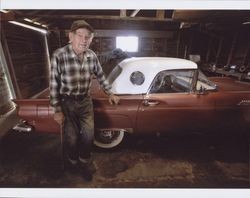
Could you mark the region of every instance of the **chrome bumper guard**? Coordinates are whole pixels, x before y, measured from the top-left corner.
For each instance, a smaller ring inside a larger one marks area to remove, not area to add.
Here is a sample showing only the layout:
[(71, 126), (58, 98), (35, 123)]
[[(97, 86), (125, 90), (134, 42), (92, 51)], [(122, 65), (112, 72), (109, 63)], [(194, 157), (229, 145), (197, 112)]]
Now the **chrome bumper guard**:
[(31, 126), (26, 123), (27, 122), (23, 120), (21, 121), (12, 128), (14, 130), (20, 132), (31, 132), (32, 130), (32, 126)]

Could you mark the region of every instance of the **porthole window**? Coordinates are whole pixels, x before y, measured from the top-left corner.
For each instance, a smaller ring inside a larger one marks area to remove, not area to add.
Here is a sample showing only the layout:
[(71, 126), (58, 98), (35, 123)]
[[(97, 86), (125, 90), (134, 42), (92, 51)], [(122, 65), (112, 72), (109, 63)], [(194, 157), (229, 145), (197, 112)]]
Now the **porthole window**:
[(136, 71), (132, 73), (130, 77), (130, 82), (131, 80), (132, 84), (137, 85), (142, 85), (144, 83), (145, 79), (145, 77), (143, 73), (139, 71)]

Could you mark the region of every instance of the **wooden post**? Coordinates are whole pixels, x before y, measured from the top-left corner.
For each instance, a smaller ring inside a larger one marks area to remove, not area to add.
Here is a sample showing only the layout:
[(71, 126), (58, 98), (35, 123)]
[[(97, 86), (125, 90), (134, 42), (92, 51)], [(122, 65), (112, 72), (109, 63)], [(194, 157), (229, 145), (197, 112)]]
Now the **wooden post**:
[(232, 44), (228, 57), (227, 61), (227, 65), (230, 65), (233, 55), (233, 53), (235, 49), (237, 42), (238, 33), (237, 32), (234, 36), (232, 43)]
[(159, 19), (164, 19), (165, 17), (165, 10), (157, 10), (156, 13), (156, 18)]
[(188, 44), (186, 51), (185, 49), (186, 53), (185, 51), (185, 57), (183, 58), (189, 59), (190, 52), (192, 48), (193, 40), (193, 32), (191, 29), (191, 34), (189, 40), (189, 46)]
[(181, 30), (179, 30), (178, 35), (176, 46), (176, 57), (179, 57), (179, 50), (180, 40), (181, 34)]
[(215, 65), (217, 65), (219, 57), (220, 57), (220, 54), (221, 52), (224, 39), (221, 37), (220, 40), (218, 48), (216, 55)]
[(126, 10), (120, 10), (120, 17), (126, 17)]
[(63, 46), (62, 45), (61, 35), (61, 31), (59, 30), (57, 30), (58, 38), (59, 43), (59, 47)]
[(208, 48), (206, 56), (206, 60), (205, 60), (207, 64), (209, 61), (209, 57), (211, 52), (212, 42), (212, 37), (210, 37), (209, 41)]
[(244, 66), (245, 64), (246, 68), (249, 62), (249, 58), (248, 58), (250, 55), (249, 56), (250, 48), (250, 37), (248, 34), (248, 44), (244, 54), (243, 63)]

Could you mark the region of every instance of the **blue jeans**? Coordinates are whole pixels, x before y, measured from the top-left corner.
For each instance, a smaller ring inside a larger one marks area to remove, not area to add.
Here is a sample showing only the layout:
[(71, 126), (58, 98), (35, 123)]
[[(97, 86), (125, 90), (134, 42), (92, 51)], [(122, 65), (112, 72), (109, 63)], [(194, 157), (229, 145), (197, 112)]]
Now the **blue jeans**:
[(94, 136), (94, 118), (93, 105), (92, 100), (90, 96), (86, 96), (81, 100), (76, 100), (72, 98), (68, 97), (63, 97), (61, 104), (63, 112), (65, 117), (63, 129), (63, 136), (64, 154), (72, 160), (78, 160), (80, 156), (80, 158), (86, 159), (90, 159), (91, 155), (91, 149), (93, 144)]

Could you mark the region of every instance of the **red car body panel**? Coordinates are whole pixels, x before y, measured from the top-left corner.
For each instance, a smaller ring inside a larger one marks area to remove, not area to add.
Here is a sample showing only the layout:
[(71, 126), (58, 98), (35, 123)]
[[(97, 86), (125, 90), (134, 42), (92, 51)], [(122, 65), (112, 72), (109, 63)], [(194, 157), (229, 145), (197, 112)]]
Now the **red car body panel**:
[[(210, 128), (214, 128), (222, 129), (226, 127), (231, 128), (232, 126), (241, 127), (249, 127), (250, 123), (250, 84), (233, 80), (229, 78), (214, 77), (209, 79), (218, 85), (217, 91), (208, 91), (204, 94), (194, 93), (182, 93), (142, 94), (131, 94), (119, 95), (120, 99), (120, 105), (109, 105), (107, 97), (101, 89), (96, 80), (92, 80), (91, 95), (93, 99), (95, 116), (95, 129), (116, 128), (120, 128), (124, 129), (128, 132), (140, 134), (159, 133), (171, 133), (175, 131), (204, 130)], [(53, 119), (53, 108), (49, 106), (49, 90), (47, 89), (35, 98), (31, 99), (14, 100), (18, 108), (18, 116), (25, 120), (39, 132), (49, 132), (58, 133), (60, 129), (59, 125)]]

